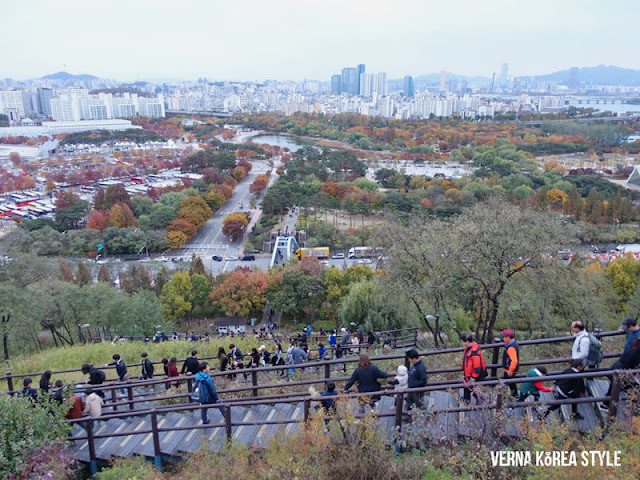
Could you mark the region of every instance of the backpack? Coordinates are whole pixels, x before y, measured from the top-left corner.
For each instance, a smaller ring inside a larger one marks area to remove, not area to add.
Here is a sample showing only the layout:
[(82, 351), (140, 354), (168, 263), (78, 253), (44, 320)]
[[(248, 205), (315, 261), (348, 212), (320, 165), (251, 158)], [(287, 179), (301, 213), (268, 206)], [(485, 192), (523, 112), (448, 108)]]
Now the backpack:
[(148, 374), (153, 374), (154, 370), (154, 368), (153, 363), (148, 360), (145, 360), (145, 369)]
[(206, 389), (203, 385), (203, 382), (200, 380), (196, 380), (191, 395), (191, 400), (198, 403), (202, 404), (206, 403), (207, 399)]
[(589, 333), (588, 335), (589, 339), (589, 350), (587, 358), (587, 362), (588, 366), (592, 367), (598, 365), (602, 362), (604, 356), (602, 348), (602, 344), (593, 334)]

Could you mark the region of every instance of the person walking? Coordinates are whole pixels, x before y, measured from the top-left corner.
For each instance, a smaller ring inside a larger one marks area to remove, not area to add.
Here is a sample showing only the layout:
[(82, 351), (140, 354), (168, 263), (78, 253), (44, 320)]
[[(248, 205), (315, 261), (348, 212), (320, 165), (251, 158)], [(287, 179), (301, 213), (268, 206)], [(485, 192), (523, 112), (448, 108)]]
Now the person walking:
[[(371, 361), (367, 354), (361, 354), (359, 358), (358, 365), (351, 377), (345, 386), (344, 391), (346, 394), (352, 386), (357, 383), (357, 388), (359, 393), (367, 393), (378, 392), (382, 389), (378, 379), (386, 379), (389, 375), (381, 370), (375, 365)], [(370, 407), (373, 409), (376, 403), (381, 397), (374, 395), (369, 397), (360, 397), (359, 400), (363, 408), (365, 403), (369, 403)], [(364, 399), (369, 398), (368, 402)]]
[(541, 378), (547, 376), (547, 369), (543, 366), (538, 366), (540, 367), (530, 369), (526, 376), (531, 379), (531, 380), (520, 385), (519, 394), (517, 401), (520, 402), (524, 402), (528, 396), (534, 396), (535, 401), (539, 401), (541, 392), (551, 392), (555, 391), (555, 385), (548, 388), (543, 386)]
[(51, 387), (51, 383), (52, 371), (50, 370), (46, 370), (41, 376), (41, 378), (39, 382), (39, 386), (40, 392), (44, 394), (48, 394)]
[[(174, 377), (179, 377), (180, 375), (177, 368), (177, 361), (176, 357), (172, 357), (169, 361), (168, 363), (167, 370), (167, 375), (169, 378)], [(179, 388), (181, 384), (180, 380), (175, 383), (175, 388)], [(167, 388), (168, 388), (172, 385), (169, 383), (167, 383)]]
[(395, 386), (394, 391), (401, 392), (405, 391), (408, 387), (408, 370), (406, 366), (401, 365), (396, 368), (396, 375), (393, 379), (388, 381), (388, 383)]
[(85, 399), (84, 408), (81, 414), (91, 416), (91, 426), (93, 427), (94, 420), (102, 415), (102, 408), (104, 404), (103, 399), (95, 393), (92, 389), (87, 389), (89, 390), (85, 390)]
[(217, 355), (219, 363), (219, 369), (222, 373), (223, 372), (227, 370), (229, 366), (229, 358), (223, 346), (220, 346)]
[[(96, 386), (97, 385), (102, 385), (106, 379), (106, 374), (101, 370), (95, 367), (91, 364), (83, 364), (81, 370), (84, 375), (89, 375), (89, 378), (87, 382), (90, 385)], [(98, 390), (97, 394), (103, 398), (105, 394), (103, 390)]]
[[(207, 361), (200, 364), (200, 372), (195, 376), (195, 380), (200, 382), (200, 398), (199, 403), (202, 405), (207, 405), (221, 402), (220, 401), (216, 389), (210, 374), (210, 366)], [(208, 419), (208, 407), (203, 407), (201, 410), (201, 415), (202, 423), (206, 425), (210, 423)], [(225, 416), (225, 407), (219, 407), (223, 417)]]
[(344, 327), (342, 328), (341, 329), (341, 335), (340, 344), (343, 348), (345, 347), (349, 344), (350, 338), (349, 331), (348, 333)]
[[(229, 355), (230, 359), (231, 369), (244, 369), (244, 355), (239, 348), (234, 345), (235, 344), (230, 344), (229, 347), (230, 350)], [(247, 380), (247, 374), (243, 372), (244, 379)], [(235, 379), (235, 374), (231, 377)]]
[(640, 335), (640, 328), (637, 324), (636, 320), (632, 318), (626, 318), (622, 323), (620, 330), (626, 332), (627, 338), (625, 345), (630, 345), (634, 339)]
[[(126, 365), (119, 354), (115, 354), (111, 357), (114, 361), (104, 365), (107, 366), (115, 366), (118, 377), (120, 382), (124, 382), (128, 380), (129, 376)], [(126, 392), (125, 388), (121, 388), (120, 391), (123, 396)]]
[(199, 362), (197, 358), (197, 353), (196, 349), (191, 351), (191, 356), (185, 359), (181, 372), (181, 375), (184, 375), (186, 371), (190, 375), (197, 375), (200, 371), (200, 366)]
[[(514, 377), (519, 368), (519, 347), (514, 336), (513, 330), (509, 329), (504, 329), (502, 333), (502, 337), (505, 345), (504, 348), (502, 362), (504, 373), (503, 378), (508, 379)], [(516, 383), (510, 383), (509, 386), (512, 396), (517, 398), (518, 392)]]
[[(140, 379), (145, 380), (153, 380), (154, 367), (152, 362), (148, 359), (148, 355), (145, 351), (141, 355), (141, 369), (142, 367)], [(151, 389), (155, 390), (157, 385), (153, 384)]]
[(337, 342), (337, 338), (335, 332), (335, 330), (331, 330), (328, 340), (328, 342), (329, 348), (333, 347), (335, 348)]
[(462, 369), (464, 374), (464, 380), (467, 385), (464, 388), (463, 400), (468, 403), (471, 401), (471, 394), (475, 397), (478, 404), (482, 402), (478, 391), (480, 387), (474, 385), (476, 381), (480, 381), (488, 376), (486, 369), (486, 365), (480, 348), (477, 342), (474, 341), (473, 337), (470, 333), (462, 334), (461, 339), (465, 347), (463, 355)]
[[(425, 364), (424, 363), (415, 349), (411, 349), (405, 353), (411, 366), (409, 372), (408, 389), (426, 387), (428, 378)], [(409, 392), (407, 396), (407, 408), (410, 409), (414, 407), (422, 408), (423, 404), (424, 392)]]
[[(563, 380), (558, 380), (554, 382), (555, 386), (555, 399), (562, 400), (572, 398), (578, 398), (585, 395), (585, 385), (583, 379), (574, 377)], [(579, 358), (570, 360), (570, 367), (562, 372), (562, 375), (574, 375), (583, 371), (585, 367), (585, 361)], [(572, 411), (571, 418), (577, 420), (583, 420), (584, 418), (578, 411), (578, 405), (574, 403), (571, 406)], [(557, 404), (549, 407), (540, 417), (542, 419), (546, 418), (551, 412), (560, 408), (562, 404)]]
[(572, 358), (582, 358), (586, 363), (588, 356), (590, 347), (590, 343), (589, 334), (586, 330), (583, 323), (580, 321), (574, 321), (571, 325), (572, 332), (575, 337), (574, 342), (572, 348)]
[(31, 378), (25, 378), (23, 381), (23, 388), (20, 393), (20, 397), (29, 398), (34, 401), (37, 401), (37, 393), (38, 393), (36, 389), (32, 387), (33, 382)]

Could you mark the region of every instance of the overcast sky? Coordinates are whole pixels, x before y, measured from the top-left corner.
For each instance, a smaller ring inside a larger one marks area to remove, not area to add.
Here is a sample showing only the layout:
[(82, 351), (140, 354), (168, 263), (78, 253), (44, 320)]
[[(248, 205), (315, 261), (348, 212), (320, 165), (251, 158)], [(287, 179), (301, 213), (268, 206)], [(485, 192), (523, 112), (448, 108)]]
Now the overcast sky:
[(3, 0), (0, 6), (0, 77), (32, 78), (64, 70), (74, 74), (87, 73), (101, 77), (125, 80), (164, 78), (224, 80), (307, 79), (328, 80), (343, 67), (364, 63), (368, 72), (386, 71), (389, 78), (446, 71), (460, 74), (490, 76), (506, 61), (512, 75), (544, 74), (574, 66), (611, 65), (639, 69), (637, 22), (640, 17), (640, 2), (633, 0), (538, 0), (534, 2), (507, 0), (398, 0), (392, 1), (358, 0)]

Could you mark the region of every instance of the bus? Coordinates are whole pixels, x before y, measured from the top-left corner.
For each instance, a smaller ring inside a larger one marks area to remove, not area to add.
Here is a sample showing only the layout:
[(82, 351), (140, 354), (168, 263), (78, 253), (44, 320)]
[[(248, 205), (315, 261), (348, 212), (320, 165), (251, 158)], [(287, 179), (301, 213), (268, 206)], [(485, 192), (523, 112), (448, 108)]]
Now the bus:
[(295, 255), (300, 259), (303, 257), (312, 257), (322, 259), (329, 258), (330, 252), (328, 247), (320, 247), (318, 248), (300, 248), (295, 251)]
[(145, 179), (141, 177), (133, 176), (129, 178), (131, 182), (137, 184), (143, 184), (145, 183)]
[(354, 247), (349, 249), (348, 254), (348, 258), (352, 259), (353, 258), (365, 258), (373, 256), (374, 250), (370, 247), (362, 246), (364, 247)]

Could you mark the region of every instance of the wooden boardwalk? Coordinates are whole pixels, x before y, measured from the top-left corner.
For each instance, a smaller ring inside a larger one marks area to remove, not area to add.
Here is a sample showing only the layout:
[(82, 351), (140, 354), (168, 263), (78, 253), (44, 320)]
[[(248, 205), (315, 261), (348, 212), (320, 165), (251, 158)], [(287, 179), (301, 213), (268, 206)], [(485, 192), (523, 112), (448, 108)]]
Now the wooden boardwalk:
[[(424, 397), (424, 415), (409, 413), (409, 421), (404, 423), (402, 432), (395, 432), (395, 409), (393, 396), (383, 396), (376, 406), (374, 414), (390, 414), (379, 418), (378, 430), (388, 444), (393, 444), (399, 435), (411, 435), (412, 429), (422, 428), (422, 433), (436, 441), (444, 439), (453, 440), (460, 437), (477, 438), (488, 435), (496, 435), (496, 424), (500, 435), (518, 437), (524, 434), (526, 424), (535, 425), (540, 422), (538, 415), (546, 407), (532, 407), (486, 411), (479, 405), (473, 411), (436, 413), (441, 410), (465, 406), (460, 400), (463, 393), (453, 394), (448, 391), (433, 391)], [(240, 442), (250, 447), (265, 448), (272, 439), (292, 434), (300, 429), (304, 413), (304, 402), (232, 406), (231, 411), (232, 423), (246, 423), (232, 426), (232, 442)], [(95, 439), (96, 460), (107, 462), (115, 458), (139, 455), (154, 459), (154, 446), (151, 421), (151, 415), (145, 415), (94, 421), (94, 435), (132, 432), (128, 435)], [(217, 427), (179, 430), (159, 433), (160, 452), (164, 459), (174, 459), (193, 453), (205, 442), (213, 451), (218, 450), (226, 443), (226, 430), (224, 426)], [(578, 411), (584, 416), (584, 420), (570, 420), (571, 406), (564, 405), (545, 420), (569, 421), (572, 429), (585, 433), (595, 431), (605, 424), (607, 416), (605, 411), (590, 402), (578, 405)], [(157, 412), (157, 428), (187, 427), (202, 425), (200, 409), (181, 412)], [(68, 447), (77, 459), (84, 462), (90, 462), (88, 440), (80, 440), (74, 445)], [(589, 395), (595, 397), (604, 396), (608, 387), (608, 381), (597, 379), (587, 381)], [(218, 408), (210, 407), (207, 414), (211, 424), (224, 424), (224, 418)], [(76, 423), (72, 433), (78, 436), (84, 435), (85, 431)], [(543, 392), (541, 400), (553, 400), (553, 394)], [(152, 402), (137, 405), (142, 409), (154, 406)], [(619, 408), (619, 416), (625, 415), (624, 408)], [(105, 407), (104, 414), (111, 413), (111, 408)], [(260, 424), (265, 421), (282, 423)], [(316, 411), (312, 405), (311, 417)]]

